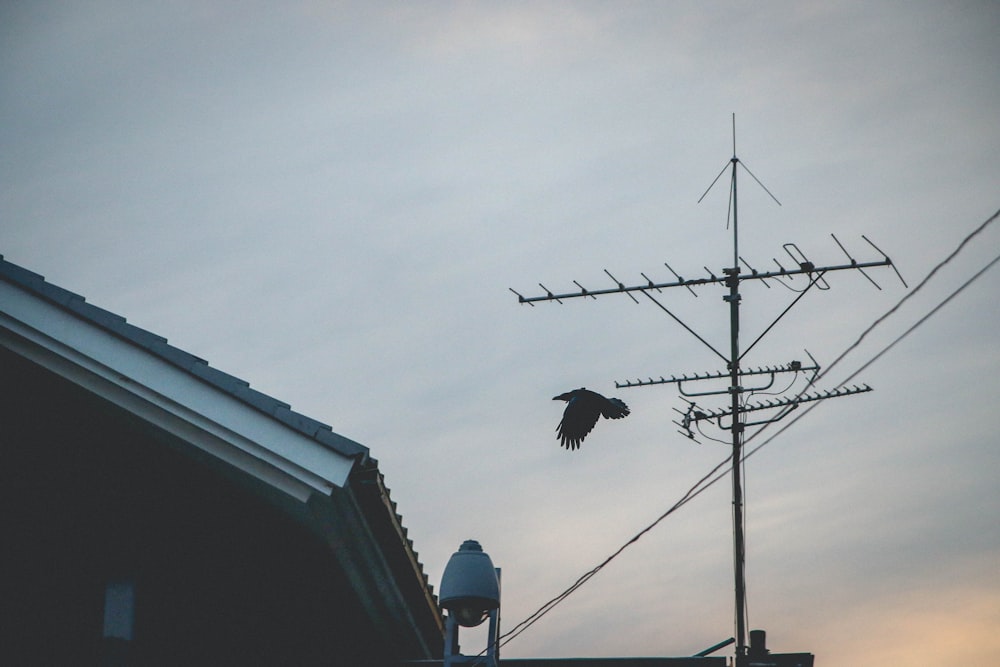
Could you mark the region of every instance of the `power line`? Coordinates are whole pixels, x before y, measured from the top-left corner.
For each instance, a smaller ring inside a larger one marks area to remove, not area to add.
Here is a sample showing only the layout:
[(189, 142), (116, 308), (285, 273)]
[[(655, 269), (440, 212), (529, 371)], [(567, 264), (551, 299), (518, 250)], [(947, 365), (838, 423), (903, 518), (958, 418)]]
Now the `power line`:
[(918, 285), (901, 299), (896, 304), (864, 330), (857, 340), (836, 358), (817, 378), (824, 376), (853, 350), (857, 348), (869, 333), (898, 310), (901, 306), (924, 287), (940, 269), (946, 265), (971, 241), (997, 219), (1000, 215), (1000, 210), (998, 210), (964, 238), (953, 251), (936, 265), (932, 269)]
[(857, 375), (865, 370), (893, 347), (937, 312), (941, 308), (963, 291), (983, 274), (997, 263), (1000, 259), (1000, 255), (998, 255), (936, 306), (916, 322), (902, 334), (894, 340), (877, 354), (840, 383), (840, 386), (850, 381)]
[[(731, 460), (728, 456), (694, 484), (676, 503), (635, 535), (599, 564), (584, 574), (560, 594), (544, 603), (534, 612), (498, 639), (499, 646), (504, 646), (526, 630), (592, 578), (602, 569), (664, 520), (710, 487), (728, 475), (729, 471), (715, 474)], [(1000, 209), (966, 236), (953, 251), (933, 268), (918, 285), (864, 330), (857, 340), (838, 356), (822, 375), (827, 373), (861, 343), (868, 334), (897, 311), (902, 305), (927, 284), (938, 271), (954, 259), (965, 246), (1000, 216)], [(1000, 254), (963, 283), (927, 313), (840, 383), (838, 387), (844, 385), (880, 358), (899, 342), (921, 326), (944, 306), (1000, 261)], [(741, 456), (741, 463), (768, 444), (818, 406), (818, 402), (811, 405), (763, 442)], [(746, 444), (759, 435), (770, 425), (771, 421), (746, 438)]]
[[(932, 316), (996, 264), (1000, 261), (1000, 254), (973, 275), (906, 330), (841, 382), (839, 386), (847, 383), (874, 363), (897, 344), (922, 325)], [(814, 409), (819, 404), (812, 404), (805, 410), (783, 426), (766, 440), (745, 454), (744, 459), (758, 451)], [(764, 430), (763, 428), (749, 437), (748, 441)]]
[(500, 637), (502, 641), (501, 646), (506, 644), (524, 631), (579, 588), (619, 555), (649, 532), (665, 519), (685, 504), (708, 488), (709, 484), (702, 487), (702, 484), (723, 466), (730, 462), (728, 457), (712, 469), (687, 491), (682, 498), (650, 524), (635, 535), (598, 565), (577, 579), (571, 586), (555, 597), (546, 602), (537, 610)]
[[(897, 312), (902, 305), (917, 293), (945, 266), (949, 263), (977, 236), (1000, 217), (1000, 208), (964, 238), (952, 252), (934, 266), (922, 280), (893, 306), (864, 330), (855, 341), (839, 355), (835, 359), (823, 372), (819, 373), (813, 381), (823, 378), (846, 357), (849, 353), (857, 348), (869, 333)], [(865, 369), (923, 322), (980, 276), (984, 272), (994, 264), (995, 260), (978, 272), (899, 337), (865, 364), (839, 383), (837, 387), (844, 385)], [(758, 450), (765, 444), (784, 431), (817, 406), (813, 404), (791, 421), (782, 426), (776, 434), (752, 450), (750, 454)], [(746, 439), (748, 443), (763, 432), (771, 424), (766, 424)], [(786, 415), (790, 409), (795, 409), (791, 407), (781, 411), (780, 416)], [(804, 388), (796, 398), (805, 393)]]

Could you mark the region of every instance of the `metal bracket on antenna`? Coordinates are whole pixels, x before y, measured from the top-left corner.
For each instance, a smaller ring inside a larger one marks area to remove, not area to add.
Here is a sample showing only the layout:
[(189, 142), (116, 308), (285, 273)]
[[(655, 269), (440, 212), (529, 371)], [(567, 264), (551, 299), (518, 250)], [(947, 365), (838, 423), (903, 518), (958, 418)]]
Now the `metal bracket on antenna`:
[(518, 298), (519, 303), (523, 304), (526, 303), (532, 307), (534, 307), (533, 303), (526, 301), (525, 297), (512, 288), (508, 288), (511, 292), (515, 294)]
[(578, 286), (581, 290), (580, 295), (583, 296), (589, 296), (596, 301), (596, 297), (592, 294), (577, 281), (573, 280), (572, 282)]
[(624, 284), (616, 278), (605, 268), (604, 271), (616, 284), (619, 290), (625, 293), (634, 303), (638, 304), (640, 302), (629, 292), (624, 291), (626, 288)]
[[(856, 259), (851, 256), (846, 249), (840, 242), (835, 235), (831, 233), (831, 236), (850, 261), (852, 267), (857, 269), (862, 275), (878, 289), (881, 291), (880, 285), (870, 276), (864, 270), (858, 263)], [(887, 256), (885, 260), (888, 260)]]
[[(677, 280), (678, 283), (685, 283), (684, 279), (676, 272), (670, 267), (671, 266), (664, 261), (664, 266), (672, 273)], [(690, 285), (686, 284), (684, 285), (690, 293), (697, 298), (698, 294), (692, 289)]]
[(785, 282), (782, 278), (787, 277), (789, 281), (794, 280), (794, 272), (787, 269), (775, 258), (772, 258), (772, 260), (779, 270), (770, 275), (782, 286), (794, 292), (800, 293), (804, 291), (803, 289), (798, 289)]
[(656, 286), (650, 278), (644, 273), (640, 271), (640, 275), (647, 280), (649, 290), (650, 289), (654, 289), (658, 292), (662, 293), (662, 289)]
[(673, 408), (674, 411), (682, 415), (681, 421), (672, 420), (673, 423), (681, 428), (678, 432), (698, 444), (702, 444), (695, 436), (691, 428), (693, 414), (704, 414), (697, 410), (697, 406), (694, 402), (688, 401), (688, 407), (686, 411), (683, 411)]
[[(751, 277), (759, 277), (759, 272), (752, 266), (751, 266), (747, 260), (741, 256), (737, 257), (741, 263), (751, 272)], [(760, 280), (762, 284), (770, 290), (771, 288), (766, 279), (762, 278)]]
[(542, 284), (538, 283), (541, 288), (545, 291), (549, 300), (554, 300), (561, 304), (563, 302), (558, 298), (547, 288)]
[[(809, 277), (817, 270), (815, 264), (808, 259), (795, 243), (784, 243), (783, 248), (792, 260), (796, 262), (801, 270), (806, 272)], [(818, 289), (822, 290), (826, 290), (830, 289), (829, 284), (820, 276), (815, 283)]]
[[(798, 267), (797, 269), (786, 269), (775, 257), (771, 260), (778, 266), (779, 270), (776, 274), (765, 274), (773, 278), (785, 288), (797, 293), (803, 293), (813, 285), (817, 285), (818, 289), (825, 290), (829, 289), (829, 285), (822, 277), (822, 273), (814, 282), (811, 275), (817, 271), (815, 264), (808, 259), (795, 243), (786, 243), (782, 245), (786, 253)], [(811, 279), (810, 285), (803, 289), (798, 289), (790, 284), (781, 279), (787, 277), (789, 281), (794, 280), (794, 274), (804, 274)]]

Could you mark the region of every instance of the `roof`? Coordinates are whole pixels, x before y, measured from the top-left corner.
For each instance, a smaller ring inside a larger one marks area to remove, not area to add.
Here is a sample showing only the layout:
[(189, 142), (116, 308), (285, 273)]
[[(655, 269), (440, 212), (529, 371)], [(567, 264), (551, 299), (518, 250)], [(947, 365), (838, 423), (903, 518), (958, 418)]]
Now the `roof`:
[(126, 318), (86, 302), (85, 297), (45, 281), (44, 277), (7, 261), (0, 254), (0, 278), (52, 303), (79, 318), (97, 326), (179, 368), (202, 381), (293, 429), (335, 452), (363, 461), (369, 457), (369, 448), (334, 432), (331, 426), (292, 410), (290, 405), (251, 388), (248, 382), (212, 367), (205, 360), (169, 344), (166, 338), (128, 323)]
[(236, 474), (333, 546), (333, 557), (353, 581), (359, 593), (371, 600), (369, 614), (382, 619), (386, 627), (405, 625), (432, 656), (439, 653), (443, 625), (438, 605), (379, 469), (368, 448), (333, 431), (332, 427), (293, 410), (289, 404), (251, 388), (248, 382), (210, 366), (207, 361), (169, 344), (166, 338), (128, 323), (124, 317), (87, 303), (83, 296), (47, 282), (44, 277), (7, 261), (0, 254), (0, 345), (95, 393), (155, 426), (225, 474)]
[[(666, 667), (726, 667), (727, 658), (714, 656), (712, 657), (618, 657), (596, 658), (531, 658), (499, 659), (500, 667)], [(404, 667), (441, 667), (442, 660), (421, 660), (403, 662)], [(471, 667), (480, 664), (475, 657), (462, 656), (455, 664)]]

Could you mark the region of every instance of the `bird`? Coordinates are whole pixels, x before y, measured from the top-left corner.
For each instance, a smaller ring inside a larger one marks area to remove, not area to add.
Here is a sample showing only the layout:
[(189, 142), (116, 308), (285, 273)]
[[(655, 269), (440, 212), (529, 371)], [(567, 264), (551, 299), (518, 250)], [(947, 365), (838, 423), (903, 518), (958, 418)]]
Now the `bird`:
[(631, 414), (628, 406), (618, 398), (608, 398), (596, 392), (584, 388), (580, 388), (556, 396), (551, 400), (562, 400), (567, 402), (562, 419), (557, 428), (557, 437), (561, 442), (561, 446), (571, 450), (578, 449), (583, 440), (591, 431), (601, 416), (610, 419), (619, 419)]

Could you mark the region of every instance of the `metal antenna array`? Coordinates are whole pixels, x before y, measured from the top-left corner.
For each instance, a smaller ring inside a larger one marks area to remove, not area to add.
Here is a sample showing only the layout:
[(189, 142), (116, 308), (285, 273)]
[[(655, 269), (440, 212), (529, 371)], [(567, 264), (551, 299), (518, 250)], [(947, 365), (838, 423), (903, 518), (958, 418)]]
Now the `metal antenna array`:
[[(750, 426), (762, 426), (780, 420), (803, 403), (847, 396), (872, 391), (868, 385), (808, 391), (819, 374), (820, 366), (808, 352), (810, 364), (794, 361), (783, 365), (745, 368), (740, 365), (743, 358), (812, 287), (828, 290), (827, 274), (848, 269), (858, 271), (877, 288), (882, 289), (865, 269), (890, 266), (906, 287), (905, 282), (888, 256), (866, 237), (861, 237), (881, 258), (859, 262), (835, 236), (831, 236), (847, 261), (818, 267), (793, 243), (782, 244), (788, 266), (773, 258), (776, 268), (764, 271), (755, 268), (739, 254), (737, 175), (740, 167), (780, 206), (779, 202), (735, 154), (735, 113), (733, 119), (733, 156), (698, 201), (702, 200), (728, 169), (731, 173), (730, 204), (727, 214), (727, 228), (732, 224), (733, 264), (717, 273), (704, 266), (706, 276), (685, 279), (665, 263), (673, 279), (656, 281), (641, 272), (644, 282), (626, 285), (605, 269), (614, 286), (590, 290), (574, 280), (578, 290), (556, 293), (539, 283), (545, 294), (527, 297), (512, 289), (520, 303), (559, 302), (580, 298), (596, 298), (612, 294), (624, 294), (639, 304), (638, 294), (650, 300), (725, 362), (727, 370), (616, 382), (617, 389), (675, 383), (688, 404), (675, 422), (685, 436), (697, 442), (696, 433), (708, 439), (729, 443), (705, 435), (701, 430), (702, 421), (729, 433), (732, 449), (736, 654), (738, 667), (745, 663), (747, 652), (746, 638), (745, 559), (743, 524), (743, 497), (740, 466), (745, 429)], [(730, 331), (728, 355), (719, 351), (666, 307), (652, 293), (683, 286), (696, 297), (695, 287), (719, 285), (729, 289), (722, 299), (729, 305)], [(743, 350), (740, 346), (740, 285), (746, 281), (759, 281), (767, 287), (774, 283), (797, 293), (794, 299), (756, 339)], [(770, 389), (780, 374), (808, 374), (806, 389), (790, 397), (790, 385), (775, 398), (750, 403), (749, 396)], [(728, 395), (728, 407), (702, 408), (694, 399)], [(692, 391), (692, 384), (717, 382), (715, 388)], [(747, 413), (759, 413), (760, 417), (748, 420)]]

